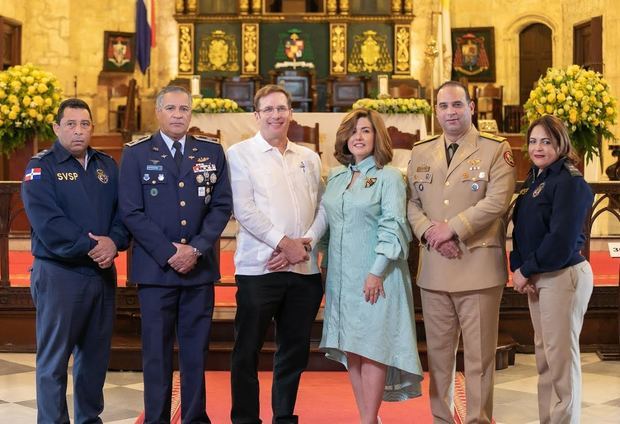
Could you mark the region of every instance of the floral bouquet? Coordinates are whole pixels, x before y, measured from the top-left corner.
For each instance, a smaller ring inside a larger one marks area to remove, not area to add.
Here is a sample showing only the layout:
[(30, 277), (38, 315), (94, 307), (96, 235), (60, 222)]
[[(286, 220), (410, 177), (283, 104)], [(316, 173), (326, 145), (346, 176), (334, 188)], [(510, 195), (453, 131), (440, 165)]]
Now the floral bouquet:
[(424, 114), (429, 115), (431, 112), (431, 108), (429, 104), (425, 99), (401, 98), (373, 99), (364, 98), (355, 102), (352, 106), (353, 109), (363, 108), (375, 110), (381, 113), (390, 114)]
[(617, 101), (610, 94), (610, 89), (608, 84), (601, 74), (590, 70), (586, 70), (576, 65), (571, 65), (565, 69), (549, 68), (545, 76), (539, 79), (524, 107), (527, 119), (530, 122), (545, 114), (553, 114), (562, 120), (566, 125), (570, 135), (572, 144), (579, 153), (584, 155), (588, 161), (601, 152), (597, 135), (612, 140), (616, 139), (610, 131), (610, 126), (616, 123), (617, 115)]
[(5, 71), (0, 72), (0, 153), (7, 154), (24, 145), (25, 141), (37, 135), (47, 139), (54, 138), (52, 125), (60, 103), (62, 90), (56, 77), (49, 72), (44, 71), (29, 63), (25, 65), (19, 65), (9, 68)]
[(192, 112), (197, 113), (231, 113), (244, 112), (243, 108), (240, 108), (236, 102), (230, 99), (218, 98), (194, 98), (192, 102)]

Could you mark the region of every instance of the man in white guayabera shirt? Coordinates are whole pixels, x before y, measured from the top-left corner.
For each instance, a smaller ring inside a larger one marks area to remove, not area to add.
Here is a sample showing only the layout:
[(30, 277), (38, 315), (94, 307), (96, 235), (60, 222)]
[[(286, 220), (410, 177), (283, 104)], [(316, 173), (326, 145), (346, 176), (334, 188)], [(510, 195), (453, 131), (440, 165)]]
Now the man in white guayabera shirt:
[(227, 153), (233, 193), (234, 214), (239, 224), (235, 257), (237, 292), (237, 311), (235, 321), (235, 345), (233, 350), (231, 374), (232, 400), (231, 420), (235, 424), (261, 423), (259, 416), (259, 385), (257, 375), (258, 355), (271, 321), (275, 320), (277, 349), (274, 359), (272, 397), (273, 423), (298, 423), (298, 417), (293, 414), (300, 377), (308, 362), (311, 327), (319, 308), (323, 292), (315, 245), (327, 225), (323, 214), (318, 214), (320, 199), (323, 189), (321, 181), (321, 163), (318, 154), (287, 139), (287, 132), (292, 115), (290, 94), (278, 85), (267, 85), (257, 92), (254, 100), (255, 116), (260, 129), (254, 137), (232, 146)]

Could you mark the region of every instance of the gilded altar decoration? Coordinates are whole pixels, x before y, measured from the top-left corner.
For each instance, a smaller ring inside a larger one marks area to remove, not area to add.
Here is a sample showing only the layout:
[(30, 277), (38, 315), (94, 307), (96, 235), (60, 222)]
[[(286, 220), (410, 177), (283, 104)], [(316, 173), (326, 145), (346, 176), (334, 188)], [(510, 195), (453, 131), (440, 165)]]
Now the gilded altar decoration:
[(187, 0), (187, 9), (189, 13), (196, 14), (197, 10), (197, 0)]
[(179, 61), (178, 68), (179, 74), (192, 75), (194, 63), (193, 56), (193, 41), (194, 29), (193, 24), (179, 24), (178, 28), (179, 32)]
[(349, 0), (340, 0), (339, 5), (340, 3), (340, 14), (344, 15), (348, 15), (349, 13)]
[(486, 38), (470, 33), (468, 33), (456, 38), (456, 47), (454, 57), (454, 69), (464, 75), (473, 76), (477, 75), (489, 69), (490, 65), (489, 58), (484, 44)]
[(239, 70), (238, 59), (238, 50), (235, 36), (227, 33), (221, 30), (214, 30), (208, 35), (201, 37), (198, 55), (198, 61), (197, 70), (201, 72), (204, 71), (228, 71), (235, 72)]
[(400, 25), (396, 24), (394, 28), (395, 34), (395, 43), (394, 43), (396, 52), (395, 55), (395, 74), (403, 74), (410, 75), (410, 47), (411, 35), (410, 33), (411, 29), (410, 25)]
[(404, 14), (409, 15), (413, 14), (413, 0), (405, 0), (404, 3)]
[(392, 0), (392, 14), (397, 14), (395, 15), (401, 14), (401, 10), (402, 2), (401, 0)]
[(185, 3), (185, 1), (183, 0), (176, 0), (175, 3), (175, 12), (180, 14), (184, 13)]
[(252, 14), (257, 15), (258, 15), (261, 13), (262, 5), (262, 1), (260, 0), (252, 0)]
[(247, 15), (249, 10), (249, 1), (247, 0), (239, 0), (239, 11), (241, 15)]
[(274, 64), (276, 69), (289, 67), (296, 68), (314, 68), (314, 55), (310, 40), (309, 34), (304, 34), (300, 29), (292, 28), (288, 32), (279, 34), (280, 40), (275, 59), (281, 61)]
[(346, 74), (346, 41), (347, 29), (345, 24), (330, 24), (330, 74), (334, 75), (341, 74)]
[(242, 25), (242, 53), (243, 57), (242, 66), (242, 74), (247, 75), (258, 75), (259, 65), (258, 61), (259, 55), (259, 27), (257, 23), (246, 23)]
[(359, 35), (354, 36), (354, 45), (349, 58), (348, 68), (348, 72), (356, 73), (363, 72), (373, 72), (377, 71), (386, 72), (392, 72), (393, 68), (391, 59), (387, 45), (387, 36), (378, 34), (372, 30), (368, 30)]
[(327, 0), (327, 13), (330, 15), (335, 15), (337, 11), (337, 1), (335, 0)]

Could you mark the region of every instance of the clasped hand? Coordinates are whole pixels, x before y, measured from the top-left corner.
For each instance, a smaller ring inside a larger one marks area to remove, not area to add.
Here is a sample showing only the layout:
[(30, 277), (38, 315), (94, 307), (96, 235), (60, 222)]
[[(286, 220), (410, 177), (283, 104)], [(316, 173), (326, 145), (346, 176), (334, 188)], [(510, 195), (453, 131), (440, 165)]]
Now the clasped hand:
[(113, 265), (117, 252), (116, 246), (112, 239), (106, 236), (95, 235), (89, 232), (88, 235), (91, 239), (97, 242), (96, 246), (89, 251), (88, 255), (93, 261), (97, 263), (100, 268), (105, 269), (109, 268)]
[(432, 226), (424, 233), (424, 237), (426, 240), (428, 245), (438, 251), (443, 256), (449, 259), (452, 259), (460, 257), (462, 253), (458, 244), (455, 238), (455, 234), (454, 232), (447, 223), (433, 221)]
[(168, 259), (168, 264), (177, 272), (181, 274), (185, 274), (189, 272), (193, 269), (197, 262), (197, 257), (194, 253), (193, 247), (187, 244), (173, 243), (176, 249), (176, 253)]
[(270, 271), (278, 271), (295, 264), (307, 261), (310, 258), (309, 253), (311, 250), (311, 244), (312, 239), (306, 238), (291, 239), (285, 236), (280, 242), (267, 263), (267, 269)]
[(526, 294), (537, 295), (537, 291), (534, 284), (530, 282), (528, 278), (524, 277), (519, 268), (513, 274), (512, 281), (514, 290), (522, 294)]

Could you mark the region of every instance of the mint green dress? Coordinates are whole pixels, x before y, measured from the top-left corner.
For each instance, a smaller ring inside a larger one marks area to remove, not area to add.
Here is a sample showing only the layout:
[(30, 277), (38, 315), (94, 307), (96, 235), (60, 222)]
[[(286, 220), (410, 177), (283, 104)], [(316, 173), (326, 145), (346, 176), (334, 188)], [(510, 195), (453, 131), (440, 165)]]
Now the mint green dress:
[[(388, 366), (383, 400), (398, 401), (420, 396), (423, 373), (418, 355), (412, 290), (407, 258), (412, 235), (406, 216), (406, 191), (404, 178), (398, 169), (388, 166), (378, 170), (375, 164), (374, 157), (370, 156), (357, 165), (361, 175), (348, 190), (352, 175), (352, 167), (339, 166), (331, 171), (322, 201), (327, 214), (329, 231), (324, 238), (324, 244), (328, 237), (326, 299), (321, 347), (328, 358), (338, 361), (347, 366), (346, 352), (351, 352)], [(363, 290), (365, 280), (369, 272), (384, 277), (383, 285), (386, 296), (373, 305), (365, 301)]]

